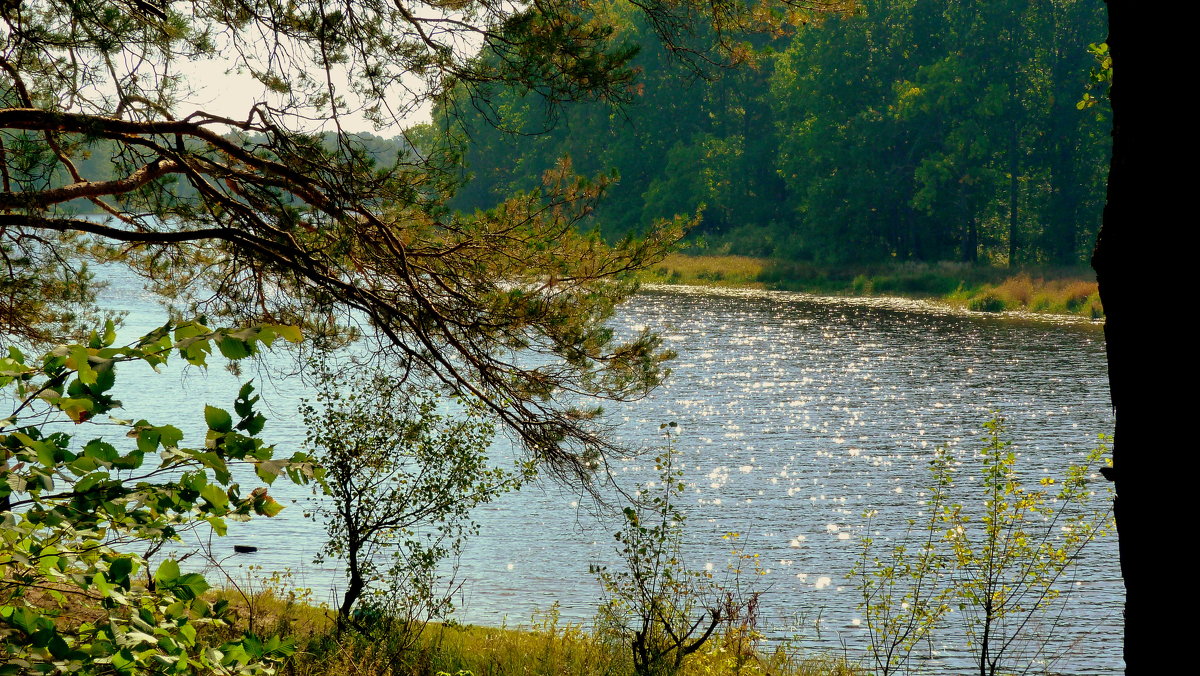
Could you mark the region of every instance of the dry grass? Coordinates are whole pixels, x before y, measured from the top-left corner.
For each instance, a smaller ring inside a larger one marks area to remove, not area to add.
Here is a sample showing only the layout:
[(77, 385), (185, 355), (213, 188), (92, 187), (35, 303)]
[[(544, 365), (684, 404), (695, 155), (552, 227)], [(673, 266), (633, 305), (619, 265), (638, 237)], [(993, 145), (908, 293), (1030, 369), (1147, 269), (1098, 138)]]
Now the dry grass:
[[(415, 642), (380, 631), (368, 637), (346, 633), (340, 638), (331, 633), (313, 636), (301, 643), (301, 651), (279, 671), (286, 676), (436, 676), (441, 673), (454, 676), (632, 676), (633, 671), (628, 648), (575, 624), (560, 624), (555, 610), (536, 616), (530, 627), (507, 628), (430, 624), (424, 627)], [(780, 651), (765, 656), (716, 638), (686, 661), (678, 676), (853, 676), (864, 672), (833, 656), (804, 657)]]
[(767, 286), (759, 279), (770, 262), (763, 259), (731, 255), (717, 256), (688, 256), (680, 254), (671, 254), (659, 263), (641, 272), (640, 279), (645, 283), (664, 283), (715, 286), (734, 286), (752, 288), (763, 288)]
[(211, 602), (223, 599), (228, 602), (233, 614), (234, 626), (229, 628), (231, 633), (239, 635), (246, 630), (261, 636), (280, 635), (290, 637), (298, 641), (306, 641), (329, 634), (335, 627), (335, 612), (325, 606), (317, 606), (310, 603), (306, 595), (282, 591), (278, 589), (269, 588), (264, 590), (246, 594), (237, 590), (225, 589), (211, 592), (205, 597)]
[(1020, 274), (1016, 276), (1008, 278), (995, 288), (997, 294), (1007, 302), (1023, 308), (1028, 307), (1035, 291), (1035, 283), (1028, 274)]
[(950, 299), (977, 311), (994, 312), (1019, 310), (1042, 313), (1069, 314), (1098, 319), (1105, 315), (1095, 281), (1076, 278), (1054, 279), (1034, 278), (1027, 274), (1020, 274), (1009, 278), (996, 285), (983, 284), (976, 288), (957, 292)]

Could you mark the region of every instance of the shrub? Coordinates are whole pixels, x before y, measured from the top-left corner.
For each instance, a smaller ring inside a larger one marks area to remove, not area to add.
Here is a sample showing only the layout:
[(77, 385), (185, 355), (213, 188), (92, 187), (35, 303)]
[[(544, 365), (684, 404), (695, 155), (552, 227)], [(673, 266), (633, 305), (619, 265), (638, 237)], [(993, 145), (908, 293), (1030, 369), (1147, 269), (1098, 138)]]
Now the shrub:
[(592, 567), (607, 597), (601, 608), (600, 621), (603, 630), (617, 636), (631, 652), (635, 673), (641, 676), (658, 676), (678, 673), (686, 657), (696, 652), (710, 639), (727, 613), (729, 601), (722, 598), (709, 573), (689, 569), (684, 563), (681, 550), (684, 516), (676, 501), (685, 489), (681, 470), (675, 467), (671, 435), (677, 426), (674, 422), (660, 426), (667, 436), (668, 446), (655, 460), (660, 479), (657, 486), (639, 486), (637, 503), (623, 508), (623, 526), (615, 535), (624, 569), (612, 570), (602, 566)]
[[(1035, 284), (1032, 278), (1027, 274), (1021, 274), (1004, 280), (994, 291), (1010, 304), (1025, 307), (1029, 306), (1034, 294)], [(1040, 279), (1037, 286), (1042, 286)]]
[[(1051, 612), (1069, 587), (1064, 581), (1086, 545), (1112, 529), (1110, 500), (1101, 508), (1092, 507), (1087, 465), (1071, 465), (1061, 481), (1044, 476), (1033, 489), (1026, 486), (1017, 470), (1017, 456), (1006, 439), (1003, 419), (998, 417), (985, 425), (984, 445), (977, 454), (981, 479), (973, 484), (959, 479), (961, 463), (947, 448), (938, 449), (930, 462), (930, 486), (926, 521), (910, 520), (909, 537), (894, 545), (882, 560), (873, 554), (874, 540), (864, 537), (862, 557), (852, 576), (856, 579), (871, 638), (871, 654), (880, 673), (888, 674), (907, 669), (913, 648), (942, 627), (952, 607), (957, 609), (962, 632), (980, 676), (1003, 674), (1012, 663), (1028, 665), (1043, 657), (1049, 640), (1045, 627), (1053, 628), (1058, 616)], [(1103, 442), (1086, 457), (1089, 464), (1105, 463), (1106, 448)], [(1052, 617), (1035, 632), (1035, 618)]]
[(973, 311), (995, 313), (1003, 312), (1006, 308), (1005, 300), (994, 291), (988, 290), (970, 299), (968, 303), (969, 309)]
[[(302, 454), (280, 459), (259, 437), (266, 419), (253, 408), (258, 399), (250, 382), (239, 390), (231, 412), (211, 405), (205, 407), (206, 436), (202, 444), (188, 448), (178, 426), (110, 416), (122, 406), (112, 395), (118, 367), (142, 360), (155, 369), (175, 354), (194, 366), (203, 366), (214, 347), (231, 360), (250, 356), (279, 336), (299, 341), (296, 327), (264, 325), (239, 329), (210, 329), (197, 322), (169, 323), (125, 347), (115, 347), (115, 331), (111, 321), (85, 344), (62, 345), (32, 360), (13, 346), (0, 362), (0, 382), (14, 407), (0, 424), (0, 606), (0, 658), (9, 673), (266, 673), (293, 650), (289, 641), (246, 634), (223, 640), (205, 629), (230, 625), (229, 603), (204, 597), (209, 585), (201, 574), (184, 571), (176, 560), (166, 559), (152, 567), (150, 558), (165, 543), (202, 524), (223, 536), (229, 520), (244, 520), (255, 514), (272, 517), (282, 509), (261, 486), (245, 494), (234, 479), (234, 466), (249, 466), (268, 485), (281, 475), (303, 483), (318, 473)], [(103, 424), (107, 436), (83, 442), (76, 439), (95, 422)]]
[(874, 283), (872, 279), (866, 275), (860, 274), (852, 279), (851, 287), (854, 294), (859, 295), (871, 295), (874, 290)]

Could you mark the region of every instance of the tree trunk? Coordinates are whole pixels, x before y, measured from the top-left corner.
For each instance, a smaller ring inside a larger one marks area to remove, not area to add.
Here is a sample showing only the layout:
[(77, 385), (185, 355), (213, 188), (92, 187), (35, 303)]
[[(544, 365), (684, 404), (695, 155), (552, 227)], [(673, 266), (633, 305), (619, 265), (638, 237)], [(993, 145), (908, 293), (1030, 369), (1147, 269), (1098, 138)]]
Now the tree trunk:
[[(1187, 658), (1186, 651), (1175, 651), (1189, 622), (1171, 622), (1171, 614), (1192, 614), (1178, 587), (1191, 585), (1192, 562), (1171, 555), (1184, 555), (1183, 543), (1192, 539), (1173, 503), (1195, 488), (1189, 471), (1196, 437), (1187, 422), (1195, 417), (1192, 377), (1195, 354), (1186, 347), (1191, 338), (1170, 339), (1171, 316), (1164, 311), (1166, 293), (1174, 287), (1162, 275), (1184, 269), (1184, 253), (1192, 254), (1171, 228), (1193, 225), (1192, 194), (1181, 182), (1194, 178), (1194, 172), (1163, 161), (1166, 153), (1177, 153), (1187, 161), (1191, 157), (1180, 144), (1193, 123), (1182, 119), (1188, 108), (1179, 104), (1176, 91), (1162, 79), (1163, 69), (1188, 60), (1177, 53), (1191, 41), (1182, 32), (1190, 23), (1129, 0), (1108, 0), (1110, 34), (1108, 39), (1114, 73), (1111, 95), (1113, 114), (1113, 154), (1102, 226), (1093, 260), (1107, 317), (1105, 331), (1111, 393), (1115, 416), (1114, 467), (1107, 475), (1115, 481), (1117, 525), (1122, 574), (1126, 589), (1124, 653), (1127, 673), (1140, 675)], [(1175, 392), (1164, 389), (1168, 376), (1179, 387)], [(1166, 603), (1173, 603), (1171, 610), (1159, 612)], [(1152, 263), (1158, 274), (1146, 271)]]
[(1008, 169), (1009, 177), (1008, 200), (1008, 268), (1015, 268), (1018, 262), (1019, 248), (1019, 173), (1020, 169), (1019, 156), (1019, 131), (1017, 121), (1013, 120), (1010, 124), (1008, 144)]

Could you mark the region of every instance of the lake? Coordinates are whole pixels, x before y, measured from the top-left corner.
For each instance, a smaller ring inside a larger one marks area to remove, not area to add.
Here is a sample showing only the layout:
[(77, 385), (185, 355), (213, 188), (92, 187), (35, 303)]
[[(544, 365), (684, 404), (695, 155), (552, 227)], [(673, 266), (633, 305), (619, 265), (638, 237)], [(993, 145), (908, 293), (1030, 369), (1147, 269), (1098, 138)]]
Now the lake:
[[(685, 472), (686, 550), (688, 565), (724, 576), (732, 547), (721, 535), (738, 532), (737, 547), (757, 555), (764, 573), (754, 581), (763, 591), (759, 625), (774, 641), (854, 655), (867, 641), (857, 590), (847, 573), (861, 554), (866, 510), (879, 510), (870, 534), (879, 541), (902, 536), (908, 518), (918, 518), (928, 481), (927, 463), (936, 447), (948, 445), (964, 458), (979, 447), (980, 428), (996, 412), (1006, 417), (1010, 437), (1032, 484), (1080, 459), (1112, 425), (1101, 326), (1072, 318), (997, 316), (958, 312), (920, 301), (819, 297), (795, 293), (670, 287), (647, 289), (621, 308), (613, 324), (620, 333), (653, 328), (677, 354), (668, 382), (642, 401), (606, 407), (620, 442), (634, 448), (661, 448), (661, 423), (676, 422), (680, 433), (673, 442)], [(459, 561), (458, 620), (483, 624), (528, 624), (533, 613), (557, 603), (564, 621), (587, 622), (593, 617), (602, 592), (587, 567), (614, 561), (616, 518), (600, 513), (577, 491), (541, 482), (476, 511), (481, 530)], [(1053, 638), (1038, 667), (1064, 674), (1121, 673), (1121, 608), (1124, 600), (1114, 537), (1097, 540), (1082, 555), (1063, 614), (1054, 618)], [(297, 505), (275, 518), (232, 525), (229, 537), (211, 542), (214, 554), (239, 581), (254, 573), (243, 568), (258, 565), (265, 571), (290, 570), (290, 583), (311, 588), (317, 601), (333, 601), (341, 571), (311, 563), (323, 540), (323, 529), (303, 516), (308, 489), (281, 486), (271, 490), (281, 502)], [(223, 370), (171, 369), (159, 374), (127, 366), (117, 384), (129, 415), (181, 426), (192, 440), (202, 436), (200, 421), (204, 403), (229, 407), (239, 380)], [(303, 392), (297, 380), (259, 378), (269, 420), (264, 436), (286, 450), (304, 439), (295, 407)], [(161, 324), (165, 316), (136, 280), (114, 269), (105, 305), (129, 310), (125, 338)], [(964, 654), (951, 630), (924, 649), (931, 672), (962, 668)], [(615, 462), (614, 477), (628, 489), (652, 476), (652, 453)], [(261, 550), (253, 555), (233, 555), (233, 544), (252, 544)], [(498, 442), (494, 454), (501, 459), (512, 450)]]

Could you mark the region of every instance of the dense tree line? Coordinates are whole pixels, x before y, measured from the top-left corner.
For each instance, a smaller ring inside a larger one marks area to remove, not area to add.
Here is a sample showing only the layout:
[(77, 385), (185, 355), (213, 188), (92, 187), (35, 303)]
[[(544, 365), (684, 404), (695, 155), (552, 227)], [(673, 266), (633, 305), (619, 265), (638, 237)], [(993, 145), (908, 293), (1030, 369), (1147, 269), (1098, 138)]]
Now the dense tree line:
[(641, 48), (634, 62), (642, 76), (630, 95), (636, 104), (620, 111), (602, 102), (549, 109), (533, 94), (516, 89), (496, 90), (470, 107), (445, 102), (435, 113), (434, 126), (459, 126), (470, 140), (463, 159), (470, 180), (452, 204), (465, 211), (490, 207), (514, 192), (537, 186), (543, 173), (566, 155), (582, 175), (617, 175), (591, 223), (612, 240), (641, 230), (656, 219), (701, 212), (693, 238), (719, 251), (833, 263), (909, 260), (1071, 265), (1086, 261), (1100, 223), (1110, 145), (1108, 111), (1101, 82), (1102, 50), (1106, 24), (1101, 0), (967, 2), (948, 0), (866, 0), (853, 13), (832, 15), (792, 32), (746, 38), (747, 68), (725, 71), (670, 60), (643, 17), (611, 9), (620, 36)]

